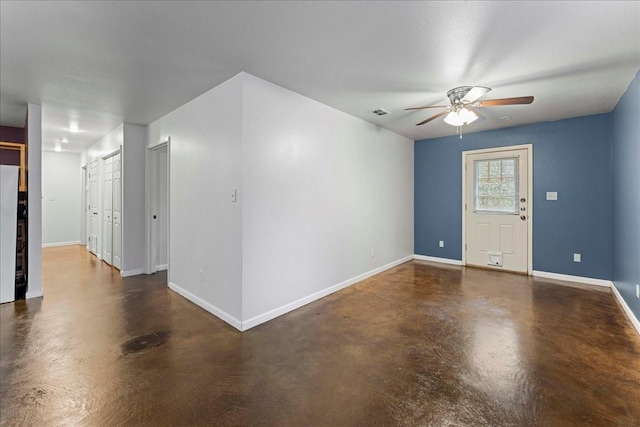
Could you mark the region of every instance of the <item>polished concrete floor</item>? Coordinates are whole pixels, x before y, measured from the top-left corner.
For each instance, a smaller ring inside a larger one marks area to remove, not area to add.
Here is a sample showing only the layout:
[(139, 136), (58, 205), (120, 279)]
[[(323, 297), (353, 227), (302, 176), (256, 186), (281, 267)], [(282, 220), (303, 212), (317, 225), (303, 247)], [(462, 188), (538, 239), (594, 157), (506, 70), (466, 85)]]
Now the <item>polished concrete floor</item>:
[(571, 425), (640, 426), (640, 338), (607, 288), (595, 289), (509, 274), (411, 261), (248, 331), (242, 334), (166, 288), (166, 274), (120, 279), (116, 271), (91, 257), (80, 247), (44, 249), (44, 298), (1, 305), (1, 373), (0, 424), (33, 426), (232, 425), (318, 426), (540, 426)]

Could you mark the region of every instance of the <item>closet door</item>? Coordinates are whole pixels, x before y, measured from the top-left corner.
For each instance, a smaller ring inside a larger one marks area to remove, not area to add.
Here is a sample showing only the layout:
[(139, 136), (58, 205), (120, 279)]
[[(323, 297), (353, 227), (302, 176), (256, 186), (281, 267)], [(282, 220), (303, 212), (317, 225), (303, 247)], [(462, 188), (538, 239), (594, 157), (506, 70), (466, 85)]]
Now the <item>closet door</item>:
[(102, 259), (109, 264), (112, 264), (112, 238), (113, 234), (112, 213), (112, 207), (113, 203), (112, 199), (113, 195), (112, 186), (112, 167), (113, 157), (105, 159), (104, 165), (103, 196), (103, 226)]
[(99, 198), (98, 175), (98, 161), (97, 159), (89, 163), (88, 170), (89, 177), (88, 200), (89, 220), (88, 227), (89, 251), (96, 255), (97, 255), (97, 246), (99, 226), (98, 205)]
[(119, 153), (113, 156), (112, 169), (112, 180), (113, 202), (112, 206), (113, 218), (113, 244), (112, 249), (113, 261), (113, 265), (119, 269), (121, 269), (122, 261), (122, 231), (121, 216), (122, 198), (121, 175), (121, 154)]

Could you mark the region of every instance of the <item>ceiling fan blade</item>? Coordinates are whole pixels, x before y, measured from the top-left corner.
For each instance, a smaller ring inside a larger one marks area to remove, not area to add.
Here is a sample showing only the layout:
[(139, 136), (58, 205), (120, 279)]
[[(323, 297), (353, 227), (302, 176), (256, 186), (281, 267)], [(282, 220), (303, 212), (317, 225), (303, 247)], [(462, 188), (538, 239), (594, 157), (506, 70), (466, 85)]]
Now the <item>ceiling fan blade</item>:
[(524, 97), (506, 98), (480, 101), (473, 105), (477, 107), (496, 106), (504, 105), (527, 104), (531, 104), (535, 98), (532, 96), (526, 96)]
[(490, 91), (491, 91), (491, 88), (476, 86), (474, 86), (468, 93), (461, 99), (462, 103), (471, 103), (483, 96)]
[(437, 105), (433, 106), (428, 106), (416, 107), (406, 108), (405, 111), (416, 110), (432, 108), (448, 108), (451, 106), (447, 105)]
[(449, 113), (449, 111), (446, 111), (439, 113), (421, 122), (416, 124), (416, 126), (419, 126), (427, 123), (437, 118)]

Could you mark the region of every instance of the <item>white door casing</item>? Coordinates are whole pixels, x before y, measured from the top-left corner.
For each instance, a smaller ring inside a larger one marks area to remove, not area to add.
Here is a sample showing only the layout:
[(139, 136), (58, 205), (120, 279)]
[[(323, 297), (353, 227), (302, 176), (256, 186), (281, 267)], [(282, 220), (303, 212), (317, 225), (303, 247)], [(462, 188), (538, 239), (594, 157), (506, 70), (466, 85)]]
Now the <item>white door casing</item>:
[[(146, 268), (146, 274), (152, 274), (165, 267), (168, 271), (168, 277), (170, 277), (170, 202), (170, 166), (171, 138), (167, 138), (155, 144), (151, 144), (147, 147), (146, 166), (146, 186), (147, 240), (146, 247), (147, 251)], [(164, 245), (166, 265), (160, 265), (161, 252), (160, 245)], [(162, 197), (158, 194), (162, 187), (165, 192), (163, 203), (161, 203)], [(160, 222), (166, 228), (164, 233), (160, 233)], [(158, 179), (163, 179), (165, 185), (159, 185)], [(164, 215), (163, 221), (159, 221), (159, 215)], [(164, 168), (164, 173), (159, 173), (161, 168)]]
[(103, 223), (102, 246), (102, 260), (109, 264), (112, 264), (112, 241), (113, 231), (112, 214), (113, 196), (112, 185), (113, 187), (112, 179), (113, 171), (112, 166), (114, 158), (110, 157), (104, 160), (103, 183)]
[(122, 209), (122, 194), (121, 179), (122, 175), (121, 170), (121, 154), (118, 153), (113, 156), (112, 170), (113, 169), (112, 177), (113, 201), (112, 209), (113, 237), (112, 251), (113, 259), (113, 265), (117, 268), (121, 270), (122, 266)]
[(531, 145), (463, 152), (463, 264), (468, 265), (531, 274), (532, 225), (531, 212)]

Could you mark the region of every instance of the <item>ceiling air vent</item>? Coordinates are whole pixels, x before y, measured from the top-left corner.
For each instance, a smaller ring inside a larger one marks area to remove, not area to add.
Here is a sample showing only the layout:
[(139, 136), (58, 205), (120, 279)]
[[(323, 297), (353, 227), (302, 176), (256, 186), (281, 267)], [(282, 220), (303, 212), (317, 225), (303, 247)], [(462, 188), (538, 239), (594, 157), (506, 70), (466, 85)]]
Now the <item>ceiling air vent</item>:
[(378, 116), (382, 116), (390, 114), (390, 112), (382, 108), (378, 108), (378, 109), (371, 111), (374, 114)]

